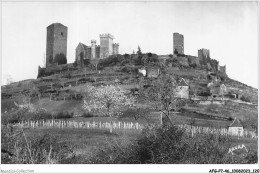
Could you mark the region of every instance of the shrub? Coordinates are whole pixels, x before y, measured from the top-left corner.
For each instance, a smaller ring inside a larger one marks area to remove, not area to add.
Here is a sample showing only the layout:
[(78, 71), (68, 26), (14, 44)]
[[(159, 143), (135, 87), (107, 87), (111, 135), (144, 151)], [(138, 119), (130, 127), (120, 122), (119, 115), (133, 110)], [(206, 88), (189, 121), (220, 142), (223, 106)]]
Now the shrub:
[(242, 95), (240, 99), (241, 100), (245, 102), (251, 102), (249, 98), (250, 97), (247, 97), (243, 95)]
[(97, 115), (94, 114), (89, 112), (85, 113), (87, 112), (85, 112), (80, 116), (86, 118), (92, 117), (96, 117)]
[(58, 54), (56, 54), (54, 60), (54, 62), (58, 63), (58, 65), (63, 64), (67, 64), (67, 60), (66, 56), (62, 53)]
[(57, 119), (65, 119), (72, 118), (74, 114), (73, 112), (69, 113), (68, 111), (62, 111), (64, 112), (60, 112), (54, 115), (56, 116), (53, 116)]
[(165, 125), (161, 127), (153, 127), (144, 129), (141, 137), (137, 139), (136, 143), (125, 146), (125, 144), (121, 145), (121, 142), (117, 142), (112, 146), (105, 149), (101, 149), (98, 153), (88, 160), (88, 163), (101, 163), (134, 164), (151, 164), (149, 163), (158, 164), (215, 164), (226, 163), (231, 162), (227, 154), (229, 148), (232, 143), (228, 137), (211, 134), (195, 134), (193, 137), (185, 133), (184, 130), (174, 126)]
[(37, 109), (33, 111), (31, 111), (27, 108), (22, 108), (24, 109), (19, 109), (2, 114), (1, 120), (4, 125), (8, 124), (13, 124), (21, 122), (25, 120), (29, 121), (30, 120), (35, 120), (33, 121), (40, 120), (52, 119), (52, 114), (42, 109)]
[(129, 108), (126, 110), (122, 111), (120, 117), (123, 118), (135, 118), (133, 119), (137, 120), (141, 118), (145, 118), (146, 120), (148, 115), (149, 117), (150, 111), (151, 113), (150, 109), (146, 108)]
[(40, 135), (33, 137), (27, 137), (23, 131), (19, 130), (14, 130), (16, 131), (11, 130), (6, 127), (1, 127), (1, 153), (2, 151), (1, 163), (8, 164), (44, 164), (63, 163), (67, 159), (68, 155), (72, 153), (72, 149), (64, 142), (58, 142), (56, 138), (48, 134)]

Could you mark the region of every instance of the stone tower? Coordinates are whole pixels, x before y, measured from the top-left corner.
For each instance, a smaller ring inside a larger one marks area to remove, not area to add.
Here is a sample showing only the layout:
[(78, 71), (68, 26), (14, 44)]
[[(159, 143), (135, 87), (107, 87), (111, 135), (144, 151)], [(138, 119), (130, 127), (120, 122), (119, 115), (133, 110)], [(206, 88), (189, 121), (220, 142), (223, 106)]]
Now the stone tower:
[(110, 34), (101, 34), (100, 37), (100, 59), (106, 58), (111, 55), (113, 54), (113, 36)]
[(176, 50), (178, 54), (184, 54), (184, 36), (181, 34), (177, 33), (173, 33), (173, 53), (174, 55)]
[(206, 64), (208, 59), (210, 59), (210, 53), (209, 49), (207, 49), (201, 48), (203, 49), (199, 49), (198, 52), (198, 56), (200, 63), (205, 65)]
[(114, 43), (113, 46), (113, 55), (118, 54), (119, 54), (119, 44), (118, 43)]
[(54, 59), (57, 54), (63, 54), (66, 58), (67, 52), (67, 27), (59, 23), (53, 23), (47, 27), (47, 36), (46, 55), (46, 68), (52, 65), (54, 61)]
[(91, 40), (91, 59), (95, 59), (96, 57), (96, 40)]

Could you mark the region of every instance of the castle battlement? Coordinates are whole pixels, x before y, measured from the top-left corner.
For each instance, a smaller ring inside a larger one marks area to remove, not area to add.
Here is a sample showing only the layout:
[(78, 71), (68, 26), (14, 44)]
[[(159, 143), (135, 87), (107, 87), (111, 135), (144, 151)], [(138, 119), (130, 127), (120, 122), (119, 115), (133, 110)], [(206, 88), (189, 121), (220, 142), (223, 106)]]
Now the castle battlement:
[(96, 43), (96, 40), (91, 40), (91, 43)]
[(114, 39), (113, 35), (112, 35), (108, 33), (104, 34), (100, 34), (100, 38), (109, 38)]
[(119, 46), (119, 43), (113, 43), (113, 45), (118, 46)]

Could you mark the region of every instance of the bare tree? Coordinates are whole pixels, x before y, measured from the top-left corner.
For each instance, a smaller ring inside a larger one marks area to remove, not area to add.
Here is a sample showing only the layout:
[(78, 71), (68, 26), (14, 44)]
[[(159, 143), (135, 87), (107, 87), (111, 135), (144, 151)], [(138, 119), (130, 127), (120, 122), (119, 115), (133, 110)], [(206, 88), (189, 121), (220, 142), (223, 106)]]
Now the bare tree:
[(153, 108), (161, 113), (161, 123), (162, 121), (162, 115), (166, 116), (166, 117), (171, 125), (174, 125), (170, 117), (171, 113), (172, 110), (177, 111), (179, 107), (181, 107), (179, 98), (176, 97), (177, 89), (177, 84), (173, 76), (171, 75), (162, 75), (161, 77), (153, 81), (150, 86), (146, 89), (145, 89), (143, 94), (147, 99), (147, 101), (150, 101)]

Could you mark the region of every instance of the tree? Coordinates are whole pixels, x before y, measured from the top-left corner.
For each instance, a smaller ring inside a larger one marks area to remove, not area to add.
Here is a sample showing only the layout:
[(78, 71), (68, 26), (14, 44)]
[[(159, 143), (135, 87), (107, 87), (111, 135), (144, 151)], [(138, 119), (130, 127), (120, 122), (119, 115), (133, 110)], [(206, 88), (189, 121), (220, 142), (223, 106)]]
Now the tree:
[(96, 58), (96, 59), (91, 60), (91, 64), (94, 66), (96, 71), (98, 70), (99, 59)]
[(14, 82), (13, 78), (8, 74), (5, 75), (6, 83), (8, 85), (9, 85)]
[(127, 106), (134, 106), (135, 100), (136, 99), (132, 96), (126, 95), (126, 91), (116, 86), (111, 85), (107, 86), (103, 86), (96, 88), (92, 88), (88, 89), (87, 94), (85, 97), (83, 108), (89, 111), (95, 111), (105, 109), (105, 114), (110, 117), (116, 113), (118, 113), (120, 108)]
[(58, 65), (63, 64), (67, 64), (67, 60), (66, 56), (62, 53), (58, 54), (56, 54), (54, 60), (55, 63), (58, 63)]
[(142, 52), (140, 46), (138, 44), (138, 48), (137, 53), (138, 55), (142, 55)]
[(151, 105), (155, 110), (160, 111), (161, 115), (161, 121), (163, 113), (169, 121), (170, 124), (173, 125), (171, 118), (170, 120), (170, 115), (172, 110), (177, 111), (179, 107), (182, 107), (179, 105), (180, 101), (176, 96), (177, 92), (177, 84), (173, 76), (168, 74), (167, 74), (159, 78), (151, 83), (151, 86), (146, 89), (143, 94), (144, 94), (147, 100), (151, 102)]
[(174, 54), (176, 54), (177, 56), (178, 52), (176, 48), (174, 50)]

